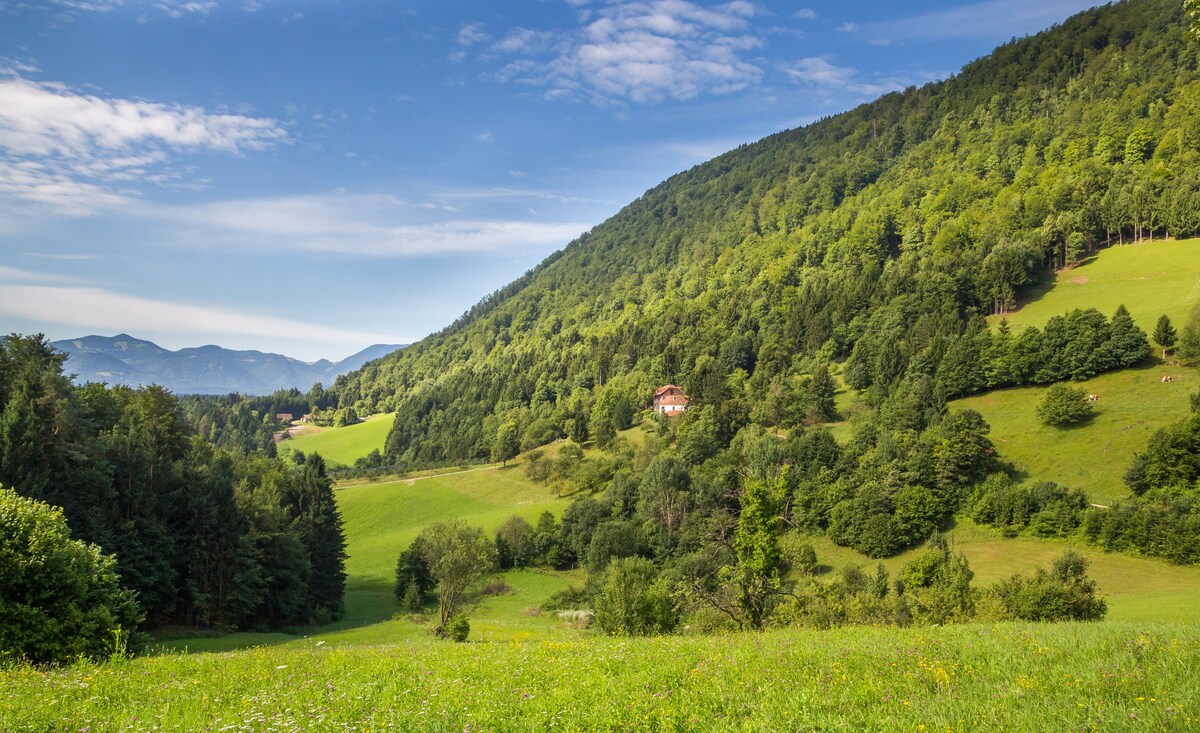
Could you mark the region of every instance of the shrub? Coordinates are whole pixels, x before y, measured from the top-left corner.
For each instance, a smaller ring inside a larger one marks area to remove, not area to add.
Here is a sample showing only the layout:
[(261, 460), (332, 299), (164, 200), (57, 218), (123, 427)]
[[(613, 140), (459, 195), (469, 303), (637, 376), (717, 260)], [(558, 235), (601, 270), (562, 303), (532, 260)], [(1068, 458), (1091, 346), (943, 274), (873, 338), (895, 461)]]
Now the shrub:
[(1087, 394), (1081, 389), (1073, 388), (1061, 382), (1050, 387), (1036, 410), (1037, 416), (1042, 423), (1052, 426), (1061, 426), (1079, 423), (1092, 414), (1092, 405), (1087, 399)]
[(470, 632), (470, 625), (468, 620), (465, 615), (459, 614), (455, 614), (446, 622), (445, 631), (447, 638), (455, 642), (461, 643), (466, 641)]
[(1096, 596), (1096, 584), (1086, 574), (1087, 560), (1076, 552), (1069, 550), (1053, 562), (1050, 572), (1039, 568), (1033, 576), (1015, 575), (994, 585), (989, 593), (998, 600), (1007, 618), (1028, 621), (1095, 621), (1103, 619), (1107, 610), (1106, 602)]
[(34, 662), (63, 662), (80, 657), (105, 658), (123, 650), (140, 621), (133, 592), (120, 588), (114, 556), (104, 555), (98, 547), (72, 539), (62, 510), (21, 496), (10, 489), (0, 489), (0, 660), (22, 659)]
[(657, 571), (649, 560), (639, 557), (617, 558), (609, 563), (601, 578), (595, 600), (595, 620), (601, 630), (608, 634), (643, 635), (666, 633), (674, 629), (677, 622), (676, 610), (665, 581), (659, 578)]

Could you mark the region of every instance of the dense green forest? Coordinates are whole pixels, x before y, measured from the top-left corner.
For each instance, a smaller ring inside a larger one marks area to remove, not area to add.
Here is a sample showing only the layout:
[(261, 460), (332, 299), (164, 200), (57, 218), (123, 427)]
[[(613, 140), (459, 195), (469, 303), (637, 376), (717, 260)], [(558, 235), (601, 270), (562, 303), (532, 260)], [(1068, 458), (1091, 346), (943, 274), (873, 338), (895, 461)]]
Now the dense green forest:
[(115, 557), (115, 569), (125, 590), (133, 592), (146, 628), (176, 625), (224, 628), (280, 628), (338, 617), (342, 609), (344, 540), (330, 480), (318, 455), (299, 467), (256, 453), (226, 451), (210, 445), (185, 424), (181, 402), (163, 388), (108, 387), (92, 383), (75, 387), (62, 372), (66, 355), (52, 348), (43, 337), (10, 335), (0, 339), (0, 484), (23, 496), (61, 508), (72, 535)]
[[(1089, 514), (1086, 495), (1066, 487), (1024, 487), (999, 460), (979, 414), (947, 411), (946, 400), (992, 388), (1080, 380), (1151, 359), (1149, 340), (1124, 305), (1110, 314), (1078, 309), (1016, 334), (985, 319), (1014, 308), (1050, 271), (1083, 262), (1099, 249), (1200, 233), (1200, 49), (1190, 42), (1179, 2), (1134, 0), (1085, 12), (1044, 33), (1009, 43), (945, 81), (892, 94), (852, 111), (739, 148), (664, 182), (515, 282), (491, 295), (447, 329), (337, 381), (328, 392), (342, 408), (397, 412), (386, 448), (394, 462), (500, 459), (566, 436), (571, 442), (551, 460), (534, 457), (530, 475), (582, 494), (556, 528), (542, 527), (542, 559), (600, 570), (614, 555), (645, 554), (680, 586), (706, 584), (738, 564), (727, 543), (744, 509), (746, 476), (777, 480), (782, 521), (880, 558), (924, 540), (959, 510), (1013, 531), (1062, 536), (1079, 530), (1103, 546), (1192, 561), (1195, 550), (1141, 529), (1151, 514), (1167, 534), (1193, 512), (1190, 498), (1163, 505), (1161, 492), (1141, 490), (1110, 515)], [(651, 424), (657, 439), (637, 450), (615, 439), (664, 383), (683, 384), (693, 403), (686, 417)], [(837, 417), (833, 394), (838, 375), (867, 406), (848, 440), (836, 441), (821, 425)], [(585, 460), (576, 446), (590, 441), (607, 452)]]

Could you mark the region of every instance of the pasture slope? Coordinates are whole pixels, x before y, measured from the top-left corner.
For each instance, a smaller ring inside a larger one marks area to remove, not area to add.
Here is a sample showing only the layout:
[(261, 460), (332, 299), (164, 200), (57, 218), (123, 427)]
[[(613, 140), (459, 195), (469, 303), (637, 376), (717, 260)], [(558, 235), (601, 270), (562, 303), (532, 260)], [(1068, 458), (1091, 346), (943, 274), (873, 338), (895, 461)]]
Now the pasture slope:
[(357, 459), (365, 457), (373, 450), (382, 450), (393, 422), (394, 412), (372, 416), (361, 423), (340, 428), (322, 428), (314, 426), (307, 428), (295, 437), (278, 444), (279, 454), (285, 455), (295, 451), (307, 453), (317, 452), (330, 464), (351, 467)]
[[(1129, 493), (1121, 480), (1135, 452), (1142, 450), (1155, 430), (1183, 419), (1189, 412), (1189, 395), (1200, 390), (1200, 375), (1195, 368), (1163, 363), (1152, 342), (1155, 358), (1141, 368), (1106, 374), (1074, 385), (1100, 396), (1093, 419), (1078, 427), (1054, 428), (1042, 425), (1034, 413), (1048, 387), (1030, 387), (996, 391), (954, 401), (951, 408), (971, 408), (980, 412), (992, 427), (991, 437), (1003, 459), (1010, 461), (1022, 479), (1051, 480), (1085, 491), (1094, 503), (1107, 505)], [(1125, 304), (1138, 326), (1151, 335), (1159, 316), (1165, 313), (1180, 330), (1194, 305), (1200, 301), (1200, 239), (1115, 246), (1101, 251), (1080, 266), (1057, 273), (1050, 285), (1018, 310), (1005, 316), (1015, 332), (1030, 326), (1042, 327), (1050, 317), (1078, 308), (1095, 308), (1110, 317), (1120, 304)], [(1162, 383), (1163, 375), (1172, 375), (1174, 382)]]
[[(1200, 239), (1162, 240), (1137, 244), (1117, 245), (1101, 250), (1078, 266), (1057, 272), (1049, 283), (1016, 311), (1003, 316), (1015, 331), (1031, 326), (1042, 327), (1050, 317), (1078, 308), (1095, 308), (1110, 317), (1119, 305), (1125, 304), (1137, 325), (1149, 334), (1161, 314), (1167, 314), (1178, 328), (1185, 321), (1193, 304), (1200, 300)], [(996, 315), (992, 320), (997, 323), (1001, 317)]]

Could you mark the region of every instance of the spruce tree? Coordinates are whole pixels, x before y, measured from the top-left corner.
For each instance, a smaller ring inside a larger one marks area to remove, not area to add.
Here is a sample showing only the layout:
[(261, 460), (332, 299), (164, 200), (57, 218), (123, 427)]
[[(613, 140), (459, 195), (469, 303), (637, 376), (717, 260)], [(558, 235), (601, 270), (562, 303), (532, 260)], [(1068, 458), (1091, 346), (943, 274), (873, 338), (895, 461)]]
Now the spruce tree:
[(808, 406), (807, 417), (809, 422), (819, 423), (833, 421), (836, 417), (835, 392), (835, 384), (826, 363), (822, 362), (814, 368), (812, 378), (808, 386)]
[(1177, 332), (1167, 315), (1163, 313), (1158, 320), (1156, 326), (1153, 336), (1154, 342), (1163, 348), (1163, 359), (1166, 359), (1168, 349), (1176, 343), (1177, 337)]
[(308, 457), (297, 485), (286, 499), (294, 523), (309, 554), (312, 572), (309, 584), (309, 607), (315, 621), (339, 619), (344, 611), (345, 563), (345, 539), (341, 518), (334, 499), (331, 479), (327, 476), (325, 460), (318, 454), (314, 453)]
[(1110, 325), (1110, 341), (1113, 353), (1119, 367), (1126, 368), (1134, 365), (1140, 362), (1150, 355), (1150, 347), (1145, 333), (1135, 325), (1126, 307), (1122, 303), (1114, 313)]

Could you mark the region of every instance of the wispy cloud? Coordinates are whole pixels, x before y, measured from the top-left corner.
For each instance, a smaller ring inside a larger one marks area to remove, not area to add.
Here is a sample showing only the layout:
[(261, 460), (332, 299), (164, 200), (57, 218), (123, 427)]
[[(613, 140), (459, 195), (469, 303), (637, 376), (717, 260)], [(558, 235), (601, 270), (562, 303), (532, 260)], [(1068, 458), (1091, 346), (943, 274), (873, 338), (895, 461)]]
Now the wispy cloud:
[(1033, 33), (1072, 14), (1102, 4), (1093, 0), (987, 0), (982, 2), (896, 20), (871, 24), (864, 29), (875, 37), (892, 41), (915, 40), (935, 40), (957, 38), (980, 38), (1002, 40), (1015, 36)]
[(853, 67), (837, 66), (824, 57), (808, 57), (783, 65), (781, 70), (790, 78), (811, 87), (831, 91), (842, 91), (863, 96), (874, 96), (890, 91), (902, 89), (910, 82), (899, 78), (883, 78), (870, 81), (863, 80), (859, 71)]
[(457, 253), (558, 248), (565, 245), (591, 226), (583, 223), (559, 223), (498, 219), (463, 219), (427, 222), (415, 221), (422, 207), (387, 195), (332, 194), (218, 202), (194, 206), (162, 206), (140, 207), (141, 215), (165, 225), (184, 246), (234, 248), (240, 251), (302, 251), (368, 257), (405, 257)]
[(169, 165), (171, 158), (181, 153), (212, 152), (235, 154), (260, 150), (287, 140), (287, 133), (276, 120), (235, 114), (212, 113), (197, 107), (88, 95), (58, 83), (33, 81), (11, 73), (0, 72), (0, 196), (43, 204), (61, 214), (80, 215), (128, 203), (136, 183), (168, 183), (181, 175)]
[(160, 12), (170, 17), (177, 18), (195, 14), (206, 15), (218, 8), (218, 3), (212, 0), (51, 0), (49, 5), (63, 12), (72, 13), (106, 13), (125, 8), (136, 10)]
[(30, 319), (42, 322), (97, 331), (168, 332), (175, 334), (209, 334), (225, 337), (231, 335), (265, 337), (357, 345), (368, 343), (398, 343), (406, 340), (394, 334), (363, 333), (266, 315), (132, 296), (98, 288), (55, 285), (5, 284), (6, 297), (0, 299), (0, 316)]
[(484, 26), (480, 23), (472, 23), (461, 26), (456, 38), (457, 43), (466, 46), (471, 46), (485, 43), (491, 40), (492, 36), (483, 30)]
[(581, 14), (583, 26), (553, 34), (558, 40), (551, 44), (551, 36), (517, 28), (491, 47), (489, 52), (522, 55), (495, 73), (495, 79), (541, 88), (546, 99), (575, 99), (597, 104), (624, 102), (655, 104), (669, 99), (686, 100), (705, 94), (724, 95), (744, 89), (760, 80), (763, 70), (746, 56), (762, 43), (751, 31), (750, 22), (758, 11), (752, 3), (740, 0), (708, 8), (683, 0), (636, 0), (618, 2)]
[[(4, 284), (6, 293), (13, 283), (62, 283), (75, 281), (74, 279), (64, 275), (34, 272), (0, 265), (0, 283)], [(5, 298), (0, 298), (1, 302)]]

